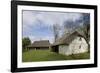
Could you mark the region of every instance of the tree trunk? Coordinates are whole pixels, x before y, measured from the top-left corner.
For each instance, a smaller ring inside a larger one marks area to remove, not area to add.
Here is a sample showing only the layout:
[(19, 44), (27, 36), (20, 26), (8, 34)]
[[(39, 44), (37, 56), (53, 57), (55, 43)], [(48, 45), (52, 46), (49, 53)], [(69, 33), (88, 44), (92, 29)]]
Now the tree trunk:
[(90, 51), (90, 45), (88, 40), (84, 37), (83, 37), (85, 40), (88, 46), (88, 54)]
[(88, 54), (90, 51), (90, 46), (89, 41), (85, 39), (88, 46)]
[(88, 43), (87, 42), (88, 46), (88, 53), (90, 53), (90, 44)]

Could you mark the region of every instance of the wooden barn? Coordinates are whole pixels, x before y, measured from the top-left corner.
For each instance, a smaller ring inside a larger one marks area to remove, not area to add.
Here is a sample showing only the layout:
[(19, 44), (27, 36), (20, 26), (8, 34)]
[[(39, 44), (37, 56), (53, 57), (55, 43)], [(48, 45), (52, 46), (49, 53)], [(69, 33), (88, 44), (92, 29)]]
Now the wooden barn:
[(50, 44), (49, 40), (42, 40), (38, 41), (34, 41), (31, 45), (27, 46), (27, 49), (35, 49), (36, 50), (40, 49), (45, 50), (50, 49)]
[(83, 35), (80, 35), (76, 30), (75, 32), (68, 34), (63, 35), (62, 37), (52, 44), (52, 51), (58, 53), (66, 55), (76, 54), (81, 53), (87, 52), (88, 50), (88, 46), (85, 40), (82, 36)]

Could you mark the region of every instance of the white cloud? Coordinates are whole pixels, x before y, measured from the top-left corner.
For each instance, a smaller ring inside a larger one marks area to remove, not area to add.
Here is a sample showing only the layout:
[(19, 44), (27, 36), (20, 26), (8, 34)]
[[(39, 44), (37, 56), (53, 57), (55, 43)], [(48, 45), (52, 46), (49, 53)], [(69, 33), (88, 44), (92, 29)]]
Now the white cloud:
[(26, 25), (24, 24), (32, 25), (33, 25), (33, 24), (36, 20), (36, 19), (33, 13), (31, 12), (33, 11), (23, 11), (23, 24)]
[(61, 12), (63, 13), (59, 12), (42, 12), (44, 11), (41, 12), (37, 11), (39, 12), (35, 11), (23, 11), (23, 21), (24, 25), (34, 25), (40, 21), (47, 25), (52, 25), (58, 23), (56, 24), (62, 25), (65, 20), (67, 21), (68, 20), (73, 20), (74, 21), (80, 18), (81, 17), (81, 13), (66, 13), (68, 12), (65, 13)]
[(54, 39), (54, 37), (52, 36), (48, 36), (48, 35), (44, 37), (41, 36), (31, 35), (28, 34), (31, 33), (30, 34), (34, 31), (32, 31), (33, 29), (31, 28), (35, 25), (40, 24), (39, 27), (41, 25), (45, 26), (43, 25), (47, 26), (51, 26), (55, 24), (59, 24), (60, 26), (63, 25), (64, 21), (69, 21), (70, 20), (75, 21), (79, 19), (80, 19), (81, 15), (82, 17), (81, 13), (69, 13), (65, 12), (67, 13), (59, 12), (48, 12), (40, 11), (42, 12), (36, 11), (23, 11), (23, 32), (29, 32), (29, 33), (23, 36), (26, 37), (28, 36), (31, 40), (32, 42), (40, 40), (48, 40), (48, 38), (51, 43), (52, 43)]

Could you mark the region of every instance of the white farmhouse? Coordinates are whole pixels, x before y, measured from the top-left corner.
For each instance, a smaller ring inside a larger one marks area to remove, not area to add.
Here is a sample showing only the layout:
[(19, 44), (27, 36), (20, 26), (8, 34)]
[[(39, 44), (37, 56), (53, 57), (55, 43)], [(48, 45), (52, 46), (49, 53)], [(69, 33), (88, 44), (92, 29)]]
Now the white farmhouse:
[(81, 35), (76, 31), (72, 33), (68, 35), (69, 34), (66, 34), (56, 41), (52, 46), (52, 51), (55, 52), (66, 55), (70, 55), (74, 54), (83, 53), (88, 51), (88, 46), (85, 40), (82, 36), (83, 35)]

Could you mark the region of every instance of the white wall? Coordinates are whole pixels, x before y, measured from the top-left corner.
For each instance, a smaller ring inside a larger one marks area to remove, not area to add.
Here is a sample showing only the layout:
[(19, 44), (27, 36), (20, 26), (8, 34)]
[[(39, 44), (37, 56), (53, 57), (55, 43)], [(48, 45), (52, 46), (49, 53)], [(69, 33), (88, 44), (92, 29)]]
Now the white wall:
[[(10, 41), (10, 28), (11, 30), (10, 25), (10, 16), (11, 18), (10, 11), (10, 0), (0, 0), (0, 73), (10, 73), (10, 53), (11, 55), (10, 49), (11, 51), (10, 44), (11, 46)], [(34, 73), (75, 73), (73, 72), (78, 73), (100, 73), (100, 57), (99, 57), (98, 61), (99, 63), (99, 67), (97, 68), (93, 68), (79, 69), (62, 70), (49, 71), (45, 71), (35, 72)], [(76, 3), (80, 4), (78, 3), (85, 4), (91, 4), (95, 5), (98, 4), (99, 6), (98, 11), (99, 15), (98, 13), (98, 19), (100, 19), (100, 0), (39, 0), (42, 1), (53, 1), (58, 2), (56, 1), (60, 2), (65, 3), (63, 2), (70, 3), (74, 3), (78, 4)], [(99, 46), (98, 51), (99, 52), (98, 55), (100, 56), (100, 45), (97, 46)], [(99, 32), (100, 31), (100, 25), (98, 25), (99, 30), (98, 28)], [(98, 38), (99, 42), (100, 44), (100, 38)], [(100, 33), (98, 35), (98, 37), (100, 37)], [(97, 22), (100, 24), (100, 21)], [(26, 73), (30, 73), (28, 72), (26, 72)], [(34, 72), (30, 72), (31, 73), (32, 73)]]
[(68, 55), (72, 54), (72, 52), (69, 48), (69, 44), (68, 46), (66, 45), (60, 45), (59, 48), (59, 53), (61, 54)]
[[(80, 41), (80, 37), (76, 37), (71, 43), (70, 42), (69, 49), (71, 49), (73, 55), (74, 54), (86, 52), (88, 51), (88, 46), (85, 40), (84, 41), (84, 37), (83, 39), (82, 37)], [(80, 47), (81, 45), (81, 49)]]
[[(80, 37), (76, 37), (69, 45), (60, 45), (59, 48), (59, 53), (62, 54), (69, 55), (74, 54), (83, 53), (88, 51), (88, 46), (85, 40), (84, 41), (84, 37), (83, 39), (82, 37), (80, 41)], [(78, 47), (81, 46), (80, 48)]]

